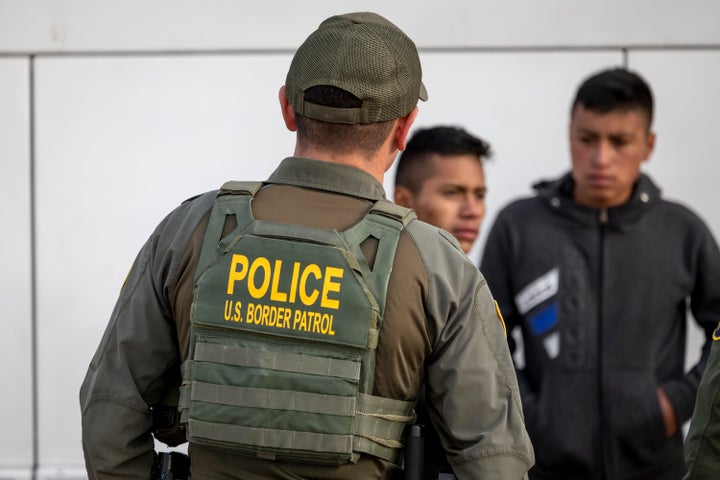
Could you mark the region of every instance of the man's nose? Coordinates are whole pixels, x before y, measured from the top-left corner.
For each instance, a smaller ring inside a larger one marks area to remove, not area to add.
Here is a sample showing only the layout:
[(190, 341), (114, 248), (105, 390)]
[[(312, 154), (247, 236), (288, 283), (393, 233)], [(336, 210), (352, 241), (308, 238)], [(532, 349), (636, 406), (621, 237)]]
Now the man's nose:
[(606, 166), (611, 162), (614, 155), (615, 154), (614, 149), (610, 143), (606, 141), (599, 141), (596, 145), (594, 150), (592, 159), (594, 166)]
[(463, 216), (470, 217), (476, 217), (481, 215), (482, 211), (482, 200), (480, 200), (474, 195), (471, 194), (464, 197), (461, 212)]

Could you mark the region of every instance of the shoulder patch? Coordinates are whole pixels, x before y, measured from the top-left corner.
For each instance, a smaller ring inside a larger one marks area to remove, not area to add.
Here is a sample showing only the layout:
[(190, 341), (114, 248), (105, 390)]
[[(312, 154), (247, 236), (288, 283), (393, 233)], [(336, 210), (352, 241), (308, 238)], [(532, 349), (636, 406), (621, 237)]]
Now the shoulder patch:
[(506, 338), (507, 336), (507, 332), (506, 325), (503, 318), (500, 310), (497, 301), (494, 300), (494, 303), (497, 315), (502, 325), (505, 336)]
[(126, 285), (131, 272), (131, 270), (129, 270), (125, 278), (122, 283), (120, 290), (122, 292), (124, 289)]
[(712, 337), (713, 341), (717, 341), (720, 340), (720, 321), (717, 326), (714, 331), (713, 330)]

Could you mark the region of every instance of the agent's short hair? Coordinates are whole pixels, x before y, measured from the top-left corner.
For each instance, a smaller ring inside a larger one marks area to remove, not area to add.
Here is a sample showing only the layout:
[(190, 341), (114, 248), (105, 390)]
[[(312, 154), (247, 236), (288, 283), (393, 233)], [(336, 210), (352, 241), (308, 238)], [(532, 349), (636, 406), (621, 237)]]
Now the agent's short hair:
[[(344, 154), (360, 151), (367, 156), (375, 154), (391, 132), (394, 120), (369, 124), (343, 124), (326, 122), (300, 115), (296, 113), (296, 122), (298, 143), (302, 146), (310, 145)], [(362, 105), (362, 101), (351, 93), (336, 87), (328, 86), (315, 86), (305, 91), (304, 96), (305, 100), (316, 104), (339, 108), (358, 108)]]
[(638, 110), (644, 113), (647, 119), (647, 126), (648, 132), (652, 124), (654, 104), (652, 91), (649, 85), (639, 74), (623, 68), (614, 68), (601, 71), (585, 79), (578, 89), (571, 108), (571, 117), (577, 105), (582, 105), (585, 109), (596, 112), (603, 113), (619, 110), (623, 111)]
[(395, 179), (395, 186), (403, 186), (415, 194), (419, 191), (423, 182), (434, 173), (428, 161), (433, 154), (443, 156), (464, 155), (468, 154), (477, 157), (479, 163), (492, 156), (491, 146), (484, 140), (471, 134), (462, 128), (453, 126), (439, 126), (431, 128), (420, 129), (415, 132), (408, 142), (398, 161)]

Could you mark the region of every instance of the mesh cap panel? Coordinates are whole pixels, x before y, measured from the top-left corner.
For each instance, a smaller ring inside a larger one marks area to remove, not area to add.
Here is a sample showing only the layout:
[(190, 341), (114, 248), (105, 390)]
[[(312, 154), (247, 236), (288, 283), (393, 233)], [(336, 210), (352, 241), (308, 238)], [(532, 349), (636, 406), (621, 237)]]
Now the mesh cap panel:
[[(322, 23), (297, 50), (286, 78), (286, 94), (295, 111), (299, 114), (331, 123), (367, 124), (387, 121), (407, 115), (417, 103), (418, 99), (427, 100), (427, 94), (421, 79), (421, 66), (415, 44), (397, 27), (379, 15), (367, 12), (333, 16)], [(354, 95), (363, 102), (360, 108), (336, 108), (304, 102), (304, 92), (309, 88), (322, 85), (337, 87)]]

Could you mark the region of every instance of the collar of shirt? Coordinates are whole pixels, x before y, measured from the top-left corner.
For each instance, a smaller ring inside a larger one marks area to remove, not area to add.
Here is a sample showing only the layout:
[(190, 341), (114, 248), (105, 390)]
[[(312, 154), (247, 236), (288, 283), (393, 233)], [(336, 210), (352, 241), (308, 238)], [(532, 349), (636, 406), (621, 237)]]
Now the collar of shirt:
[(330, 162), (297, 157), (288, 157), (283, 160), (279, 166), (271, 175), (266, 183), (273, 184), (285, 184), (354, 196), (374, 201), (385, 197), (384, 187), (372, 175), (357, 168)]

